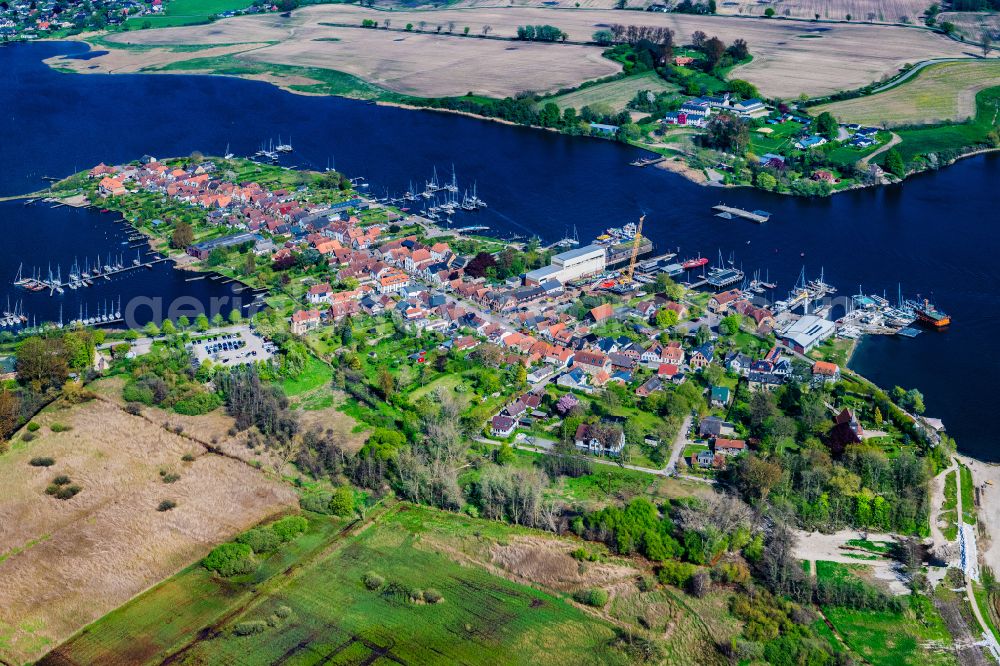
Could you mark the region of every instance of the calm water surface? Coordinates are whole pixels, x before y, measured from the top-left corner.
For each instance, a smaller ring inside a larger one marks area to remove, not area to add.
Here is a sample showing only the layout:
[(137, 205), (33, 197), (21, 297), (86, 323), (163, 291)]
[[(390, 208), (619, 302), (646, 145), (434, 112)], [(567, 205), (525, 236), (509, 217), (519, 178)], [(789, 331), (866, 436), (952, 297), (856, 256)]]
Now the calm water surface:
[[(192, 152), (248, 154), (278, 135), (296, 146), (288, 165), (322, 168), (330, 163), (352, 176), (366, 176), (376, 192), (399, 192), (428, 178), (434, 165), (443, 178), (455, 167), (462, 188), (475, 183), (490, 209), (458, 218), (460, 224), (486, 224), (499, 234), (537, 235), (554, 241), (575, 225), (582, 240), (648, 213), (646, 231), (661, 250), (680, 248), (681, 256), (729, 254), (747, 270), (766, 269), (784, 294), (804, 265), (810, 278), (824, 268), (826, 279), (848, 295), (858, 289), (895, 296), (899, 282), (907, 296), (930, 295), (955, 321), (946, 333), (926, 332), (912, 340), (876, 338), (863, 342), (851, 365), (884, 386), (918, 387), (926, 396), (928, 414), (941, 417), (966, 453), (1000, 460), (1000, 451), (988, 425), (1000, 362), (993, 343), (1000, 319), (1000, 240), (997, 186), (1000, 181), (1000, 158), (978, 157), (894, 187), (848, 193), (821, 200), (802, 200), (753, 191), (728, 191), (699, 187), (663, 170), (627, 166), (639, 151), (605, 141), (574, 138), (446, 114), (382, 107), (343, 99), (297, 96), (260, 83), (210, 77), (127, 75), (64, 75), (46, 68), (40, 60), (59, 53), (85, 53), (85, 45), (44, 43), (0, 48), (0, 156), (0, 195), (31, 191), (43, 185), (42, 176), (62, 176), (98, 163), (132, 160), (144, 155), (173, 156)], [(0, 276), (13, 275), (19, 262), (72, 261), (71, 255), (120, 248), (120, 228), (96, 212), (42, 209), (17, 205), (0, 206)], [(184, 274), (162, 267), (142, 278), (101, 287), (102, 293), (189, 294), (202, 299), (226, 293), (222, 285), (184, 281)], [(764, 225), (715, 219), (708, 208), (722, 200), (732, 205), (771, 210), (772, 221)], [(49, 315), (58, 298), (34, 297), (30, 309)], [(61, 297), (67, 309), (76, 309), (80, 292)]]

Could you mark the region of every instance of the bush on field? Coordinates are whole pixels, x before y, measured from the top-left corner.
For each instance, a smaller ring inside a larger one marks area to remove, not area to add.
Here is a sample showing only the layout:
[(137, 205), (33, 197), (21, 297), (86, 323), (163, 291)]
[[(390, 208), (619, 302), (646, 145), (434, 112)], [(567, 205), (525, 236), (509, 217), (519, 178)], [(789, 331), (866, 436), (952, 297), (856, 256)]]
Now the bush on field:
[(409, 586), (403, 583), (395, 582), (391, 582), (383, 589), (382, 595), (388, 598), (393, 598), (400, 601), (411, 602), (422, 600), (423, 594), (421, 590)]
[(72, 429), (71, 426), (66, 425), (61, 423), (55, 422), (50, 425), (50, 430), (55, 433), (59, 433), (68, 431)]
[(225, 577), (251, 573), (256, 569), (257, 564), (250, 546), (243, 543), (228, 542), (221, 545), (212, 550), (203, 560), (203, 565), (208, 569), (216, 572)]
[(137, 416), (141, 415), (142, 411), (142, 404), (138, 402), (128, 402), (126, 405), (125, 410), (128, 414), (132, 415)]
[(277, 521), (270, 526), (276, 536), (283, 542), (290, 541), (308, 529), (308, 522), (304, 517), (298, 516), (288, 516)]
[(590, 589), (577, 591), (573, 596), (576, 601), (587, 605), (600, 608), (607, 604), (609, 597), (608, 592), (600, 588), (592, 588)]
[(424, 601), (430, 604), (435, 604), (443, 601), (443, 596), (440, 592), (433, 588), (429, 588), (423, 592), (423, 597)]
[(372, 591), (376, 591), (382, 588), (385, 583), (385, 579), (381, 576), (373, 571), (369, 571), (361, 578), (366, 588)]
[(647, 592), (654, 589), (657, 583), (656, 579), (652, 576), (646, 575), (638, 577), (637, 584), (638, 589), (642, 592)]
[(36, 437), (35, 433), (31, 432), (24, 432), (21, 437), (24, 442), (29, 442), (33, 441)]
[(41, 467), (49, 467), (55, 464), (55, 460), (50, 457), (33, 457), (29, 462), (30, 466)]
[(351, 516), (354, 512), (355, 506), (355, 498), (352, 489), (346, 486), (338, 487), (333, 493), (329, 505), (331, 513), (338, 516), (345, 517)]
[(65, 475), (60, 475), (55, 477), (50, 485), (46, 488), (45, 492), (49, 495), (61, 500), (71, 499), (82, 490), (79, 485), (71, 485), (71, 479)]
[(173, 500), (168, 499), (162, 501), (157, 507), (157, 511), (162, 512), (171, 510), (177, 506), (177, 503)]
[(696, 569), (693, 564), (669, 560), (664, 562), (658, 573), (658, 577), (661, 583), (673, 585), (679, 587), (684, 587), (695, 573)]
[(283, 605), (277, 608), (274, 613), (278, 618), (285, 619), (289, 617), (292, 613), (292, 609), (287, 606)]
[(38, 423), (34, 422), (29, 422), (27, 425), (27, 430), (31, 432), (35, 432), (39, 430), (40, 429), (40, 425)]
[(331, 514), (330, 503), (333, 493), (321, 491), (309, 493), (300, 497), (299, 503), (301, 508), (308, 511), (324, 514)]
[(263, 633), (268, 627), (267, 623), (263, 621), (247, 621), (236, 624), (233, 630), (233, 633), (238, 636), (245, 636)]
[(237, 538), (237, 542), (243, 544), (250, 546), (254, 553), (263, 553), (272, 552), (280, 546), (281, 540), (272, 529), (265, 527), (258, 527), (250, 530)]
[(156, 403), (153, 389), (145, 385), (134, 383), (129, 383), (123, 389), (123, 399), (129, 403), (140, 403), (147, 406), (151, 406)]
[(199, 391), (191, 394), (176, 403), (173, 408), (175, 412), (184, 415), (196, 416), (206, 414), (216, 409), (221, 406), (222, 400), (214, 393), (203, 391)]

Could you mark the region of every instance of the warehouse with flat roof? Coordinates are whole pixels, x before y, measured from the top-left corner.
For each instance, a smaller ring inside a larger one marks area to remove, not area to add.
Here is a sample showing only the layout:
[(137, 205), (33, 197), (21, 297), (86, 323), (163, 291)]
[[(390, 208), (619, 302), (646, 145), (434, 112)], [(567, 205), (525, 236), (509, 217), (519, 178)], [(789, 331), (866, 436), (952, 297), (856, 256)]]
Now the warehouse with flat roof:
[(812, 315), (805, 315), (789, 326), (780, 336), (783, 343), (793, 350), (803, 354), (809, 351), (821, 342), (832, 336), (835, 332), (835, 324), (831, 321)]
[(606, 269), (606, 251), (604, 246), (593, 244), (564, 252), (553, 256), (550, 265), (527, 273), (525, 277), (525, 283), (532, 286), (554, 279), (564, 284), (588, 275), (598, 274)]

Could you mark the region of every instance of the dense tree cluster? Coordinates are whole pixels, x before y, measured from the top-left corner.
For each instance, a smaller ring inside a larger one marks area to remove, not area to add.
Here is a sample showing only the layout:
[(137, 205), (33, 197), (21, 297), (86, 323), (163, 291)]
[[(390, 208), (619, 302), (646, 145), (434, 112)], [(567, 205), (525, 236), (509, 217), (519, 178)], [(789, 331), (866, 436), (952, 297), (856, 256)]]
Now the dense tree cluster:
[(288, 409), (288, 401), (280, 387), (263, 383), (255, 366), (245, 365), (217, 374), (215, 381), (224, 398), (228, 413), (235, 418), (237, 428), (241, 430), (254, 426), (272, 443), (281, 443), (289, 441), (298, 431), (299, 427), (297, 419)]
[(567, 38), (567, 34), (558, 28), (550, 25), (527, 25), (517, 27), (517, 39), (525, 41), (533, 41), (550, 42), (565, 41)]

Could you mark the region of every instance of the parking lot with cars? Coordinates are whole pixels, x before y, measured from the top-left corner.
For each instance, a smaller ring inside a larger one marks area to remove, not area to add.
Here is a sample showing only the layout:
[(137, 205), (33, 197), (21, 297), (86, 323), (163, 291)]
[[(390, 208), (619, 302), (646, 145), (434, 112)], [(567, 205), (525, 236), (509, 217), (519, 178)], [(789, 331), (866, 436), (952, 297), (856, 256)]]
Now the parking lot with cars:
[(208, 360), (219, 364), (232, 366), (256, 362), (270, 359), (275, 350), (274, 345), (260, 337), (246, 326), (238, 328), (207, 335), (188, 343), (188, 348), (193, 354), (197, 363), (200, 364)]

